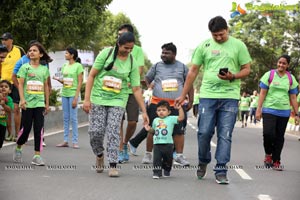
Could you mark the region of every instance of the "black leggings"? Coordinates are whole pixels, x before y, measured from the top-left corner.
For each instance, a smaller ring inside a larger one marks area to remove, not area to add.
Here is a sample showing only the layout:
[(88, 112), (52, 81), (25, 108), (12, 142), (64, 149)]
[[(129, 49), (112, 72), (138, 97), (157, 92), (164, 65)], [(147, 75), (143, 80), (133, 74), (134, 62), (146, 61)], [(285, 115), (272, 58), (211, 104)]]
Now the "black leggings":
[(2, 148), (5, 137), (6, 131), (6, 126), (4, 126), (0, 124), (0, 148)]
[(266, 114), (262, 113), (263, 121), (263, 143), (266, 155), (267, 154), (272, 155), (273, 162), (274, 161), (280, 161), (281, 157), (280, 158), (284, 143), (284, 136), (289, 117), (281, 117), (270, 114)]
[(43, 107), (38, 107), (36, 108), (26, 108), (26, 110), (22, 110), (22, 122), (20, 132), (19, 131), (18, 135), (17, 145), (21, 145), (25, 144), (28, 139), (33, 123), (34, 135), (34, 146), (35, 151), (40, 151), (40, 149), (44, 132), (44, 113), (43, 115), (45, 108)]

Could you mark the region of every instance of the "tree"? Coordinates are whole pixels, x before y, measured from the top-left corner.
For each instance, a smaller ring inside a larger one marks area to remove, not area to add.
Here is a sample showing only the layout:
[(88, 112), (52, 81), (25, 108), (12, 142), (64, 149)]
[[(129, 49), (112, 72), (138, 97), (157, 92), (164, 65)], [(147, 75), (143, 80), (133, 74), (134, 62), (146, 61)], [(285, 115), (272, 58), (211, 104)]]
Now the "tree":
[(116, 42), (117, 38), (117, 31), (119, 26), (126, 23), (132, 24), (134, 29), (134, 32), (136, 40), (136, 45), (141, 46), (140, 37), (138, 30), (128, 17), (125, 14), (121, 13), (116, 14), (118, 15), (113, 15), (111, 12), (107, 11), (103, 13), (102, 18), (102, 23), (98, 27), (95, 35), (90, 42), (88, 49), (93, 50), (97, 56), (99, 51), (105, 47), (110, 46), (114, 46)]
[(0, 2), (0, 13), (1, 33), (6, 32), (11, 32), (14, 36), (16, 43), (24, 47), (27, 47), (28, 42), (33, 39), (37, 39), (39, 41), (48, 49), (52, 49), (59, 48), (63, 49), (67, 46), (71, 45), (80, 48), (84, 48), (94, 36), (99, 24), (101, 24), (102, 15), (106, 8), (112, 0), (49, 0), (45, 1), (25, 0), (4, 0)]
[(299, 11), (293, 11), (291, 12), (274, 10), (267, 13), (263, 13), (259, 11), (253, 11), (244, 15), (237, 16), (230, 20), (229, 25), (230, 25), (231, 35), (242, 40), (248, 48), (253, 61), (251, 64), (251, 74), (242, 81), (241, 90), (244, 91), (251, 92), (258, 89), (259, 80), (263, 74), (276, 66), (277, 57), (284, 53), (291, 55), (292, 59), (289, 70), (296, 76), (299, 72), (300, 46), (300, 38), (299, 34), (300, 26)]
[[(111, 12), (107, 11), (102, 15), (103, 22), (98, 28), (94, 38), (90, 41), (90, 45), (88, 49), (93, 50), (96, 56), (99, 52), (101, 50), (105, 47), (110, 46), (114, 46), (116, 42), (117, 38), (117, 31), (119, 27), (123, 24), (128, 23), (132, 25), (134, 29), (134, 33), (136, 41), (135, 44), (142, 47), (142, 44), (140, 40), (140, 35), (136, 26), (131, 21), (124, 13), (118, 13), (117, 15), (113, 15)], [(152, 64), (146, 55), (145, 56), (145, 63), (142, 76), (141, 75), (141, 80), (143, 80), (145, 74), (149, 69), (152, 65)]]

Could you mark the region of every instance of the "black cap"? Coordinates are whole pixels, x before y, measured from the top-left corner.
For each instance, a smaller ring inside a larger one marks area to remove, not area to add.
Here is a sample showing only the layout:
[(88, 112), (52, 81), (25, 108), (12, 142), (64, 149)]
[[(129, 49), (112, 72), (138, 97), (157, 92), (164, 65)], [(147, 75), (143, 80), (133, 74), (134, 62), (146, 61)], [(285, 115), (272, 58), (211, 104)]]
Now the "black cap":
[(3, 40), (1, 39), (5, 40), (9, 39), (13, 39), (13, 37), (11, 33), (7, 32), (3, 34), (0, 39)]

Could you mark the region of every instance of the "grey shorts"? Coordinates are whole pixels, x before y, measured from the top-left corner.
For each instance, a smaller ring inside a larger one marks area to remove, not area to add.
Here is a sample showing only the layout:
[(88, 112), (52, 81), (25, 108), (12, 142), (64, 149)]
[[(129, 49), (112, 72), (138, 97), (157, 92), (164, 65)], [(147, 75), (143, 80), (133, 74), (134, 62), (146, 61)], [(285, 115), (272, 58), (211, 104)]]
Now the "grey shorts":
[[(133, 94), (129, 94), (128, 101), (126, 107), (127, 122), (128, 121), (134, 121), (138, 122), (139, 112), (139, 107), (137, 102)], [(123, 120), (125, 120), (125, 114), (124, 112)]]

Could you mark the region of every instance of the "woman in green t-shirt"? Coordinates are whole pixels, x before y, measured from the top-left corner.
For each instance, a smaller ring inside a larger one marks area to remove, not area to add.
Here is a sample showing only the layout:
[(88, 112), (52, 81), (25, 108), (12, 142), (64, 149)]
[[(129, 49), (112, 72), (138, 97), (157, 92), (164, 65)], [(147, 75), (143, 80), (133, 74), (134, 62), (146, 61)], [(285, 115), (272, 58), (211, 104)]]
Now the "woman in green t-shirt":
[(149, 122), (144, 103), (140, 86), (140, 81), (139, 70), (137, 64), (130, 54), (133, 48), (135, 40), (134, 35), (130, 32), (124, 32), (118, 39), (116, 44), (111, 54), (111, 47), (101, 51), (97, 57), (88, 77), (85, 90), (85, 97), (83, 107), (84, 111), (89, 114), (89, 128), (88, 132), (90, 136), (90, 143), (93, 151), (96, 156), (96, 171), (99, 173), (103, 172), (104, 166), (104, 136), (107, 135), (107, 154), (109, 165), (109, 177), (115, 177), (120, 176), (116, 166), (118, 161), (118, 153), (120, 137), (119, 132), (122, 118), (124, 113), (128, 98), (128, 88), (131, 87), (136, 100), (141, 108), (143, 113), (144, 125), (148, 124)]
[(63, 111), (64, 131), (64, 142), (55, 146), (60, 147), (68, 147), (69, 135), (69, 126), (71, 120), (72, 126), (72, 138), (73, 148), (77, 149), (79, 148), (78, 143), (78, 126), (77, 109), (78, 99), (83, 79), (83, 71), (84, 71), (83, 67), (80, 63), (81, 61), (79, 57), (78, 58), (78, 53), (76, 49), (70, 47), (66, 49), (65, 55), (65, 59), (69, 61), (68, 63), (64, 64), (61, 71), (64, 79), (60, 79), (57, 77), (52, 77), (63, 84), (62, 93), (62, 107)]
[[(275, 170), (281, 171), (283, 168), (280, 161), (281, 159), (281, 153), (283, 148), (284, 142), (284, 136), (286, 128), (290, 116), (291, 106), (296, 114), (298, 110), (297, 96), (298, 92), (298, 84), (294, 76), (288, 73), (287, 69), (289, 66), (290, 60), (290, 56), (286, 55), (279, 56), (277, 63), (277, 68), (275, 72), (272, 77), (271, 71), (265, 73), (260, 81), (260, 89), (261, 87), (256, 113), (256, 119), (259, 120), (262, 116), (263, 120), (263, 142), (265, 153), (265, 158), (264, 163), (267, 168), (271, 167)], [(299, 122), (299, 117), (297, 113), (295, 116), (295, 120), (296, 126)]]
[(22, 146), (27, 140), (33, 125), (34, 133), (34, 144), (35, 154), (31, 163), (35, 165), (41, 166), (45, 165), (40, 155), (43, 148), (42, 146), (44, 130), (44, 116), (48, 113), (49, 109), (49, 91), (48, 78), (50, 74), (49, 69), (41, 64), (41, 61), (46, 61), (51, 59), (41, 44), (37, 42), (31, 44), (28, 53), (30, 60), (30, 62), (22, 65), (17, 74), (17, 76), (19, 79), (19, 84), (20, 106), (22, 110), (21, 121), (21, 128), (18, 134), (18, 138), (16, 142), (17, 146), (15, 150), (13, 158), (15, 162), (22, 162)]

